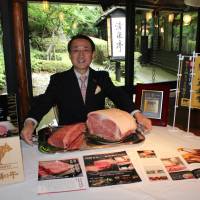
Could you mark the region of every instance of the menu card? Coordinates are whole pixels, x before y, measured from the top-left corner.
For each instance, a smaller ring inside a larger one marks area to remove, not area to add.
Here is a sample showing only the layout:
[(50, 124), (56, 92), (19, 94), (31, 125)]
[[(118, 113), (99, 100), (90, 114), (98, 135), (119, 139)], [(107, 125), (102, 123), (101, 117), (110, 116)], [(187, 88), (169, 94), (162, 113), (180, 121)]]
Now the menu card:
[(101, 154), (87, 155), (83, 157), (88, 181), (90, 187), (97, 187), (122, 184), (127, 184), (131, 183), (140, 182), (141, 180), (129, 157), (126, 152), (127, 151), (120, 151), (122, 152), (117, 152)]
[(20, 142), (19, 137), (15, 136), (13, 137), (5, 138), (1, 138), (0, 141), (0, 185), (3, 184), (7, 184), (19, 182), (24, 180), (24, 177), (22, 159), (21, 153)]
[(0, 185), (3, 184), (7, 184), (19, 182), (24, 180), (23, 166), (22, 159), (20, 143), (19, 132), (18, 128), (17, 107), (15, 95), (1, 95), (0, 98)]
[(54, 193), (61, 192), (73, 191), (82, 190), (86, 189), (86, 184), (78, 158), (72, 158), (70, 159), (61, 159), (53, 160), (39, 161), (38, 168), (38, 194)]

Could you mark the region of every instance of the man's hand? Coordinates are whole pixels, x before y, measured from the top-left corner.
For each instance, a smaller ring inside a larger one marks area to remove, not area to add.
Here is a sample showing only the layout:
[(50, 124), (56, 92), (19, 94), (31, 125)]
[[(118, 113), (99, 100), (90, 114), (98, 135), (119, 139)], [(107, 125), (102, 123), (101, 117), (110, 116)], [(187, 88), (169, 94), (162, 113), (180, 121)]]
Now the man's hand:
[(21, 137), (27, 144), (32, 145), (33, 145), (32, 137), (35, 127), (34, 123), (30, 120), (27, 120), (25, 123), (23, 128), (21, 132)]
[(143, 129), (144, 127), (144, 132), (147, 132), (151, 130), (152, 128), (152, 124), (150, 119), (149, 119), (140, 112), (136, 112), (134, 115), (135, 118), (138, 124), (142, 125)]

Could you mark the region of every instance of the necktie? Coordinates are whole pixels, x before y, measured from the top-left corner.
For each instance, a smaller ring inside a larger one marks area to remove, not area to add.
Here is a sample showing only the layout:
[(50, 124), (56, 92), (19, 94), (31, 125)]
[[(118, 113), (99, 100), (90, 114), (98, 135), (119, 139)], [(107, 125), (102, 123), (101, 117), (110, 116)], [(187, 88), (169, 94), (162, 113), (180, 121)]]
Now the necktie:
[(83, 76), (80, 76), (81, 86), (80, 84), (81, 93), (84, 101), (85, 103), (86, 91), (87, 87), (86, 89), (86, 84), (87, 76), (85, 75), (81, 75)]

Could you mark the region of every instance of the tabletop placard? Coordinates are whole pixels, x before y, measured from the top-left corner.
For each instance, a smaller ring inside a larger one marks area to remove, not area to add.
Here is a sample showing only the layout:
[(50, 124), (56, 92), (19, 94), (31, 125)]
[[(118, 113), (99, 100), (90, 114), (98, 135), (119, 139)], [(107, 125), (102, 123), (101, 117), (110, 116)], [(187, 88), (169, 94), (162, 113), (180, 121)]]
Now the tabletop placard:
[(19, 182), (24, 180), (23, 164), (22, 159), (21, 149), (20, 142), (18, 124), (17, 109), (17, 105), (16, 98), (15, 94), (11, 94), (7, 95), (0, 95), (0, 185), (3, 184), (9, 184)]
[(23, 181), (24, 180), (24, 176), (22, 158), (20, 145), (20, 141), (18, 136), (12, 136), (14, 137), (5, 138), (1, 138), (0, 141), (0, 185), (3, 184), (9, 184)]

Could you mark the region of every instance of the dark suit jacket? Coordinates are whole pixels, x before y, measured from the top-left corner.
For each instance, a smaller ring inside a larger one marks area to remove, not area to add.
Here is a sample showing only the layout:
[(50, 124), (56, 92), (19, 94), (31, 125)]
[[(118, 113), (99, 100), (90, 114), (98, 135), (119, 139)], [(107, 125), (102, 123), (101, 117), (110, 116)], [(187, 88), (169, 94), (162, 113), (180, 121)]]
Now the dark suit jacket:
[[(38, 96), (33, 104), (28, 116), (34, 118), (39, 122), (46, 113), (55, 105), (57, 106), (59, 115), (59, 125), (70, 124), (80, 122), (85, 122), (87, 118), (88, 113), (95, 110), (104, 109), (105, 103), (105, 97), (109, 97), (114, 103), (117, 107), (128, 112), (132, 112), (136, 108), (129, 96), (121, 89), (114, 86), (110, 78), (108, 73), (104, 71), (96, 71), (90, 68), (88, 80), (88, 84), (86, 94), (86, 99), (85, 104), (82, 98), (80, 89), (73, 67), (65, 72), (57, 73), (51, 76), (49, 84), (44, 94)], [(97, 94), (95, 94), (96, 87), (101, 88), (101, 91)]]

